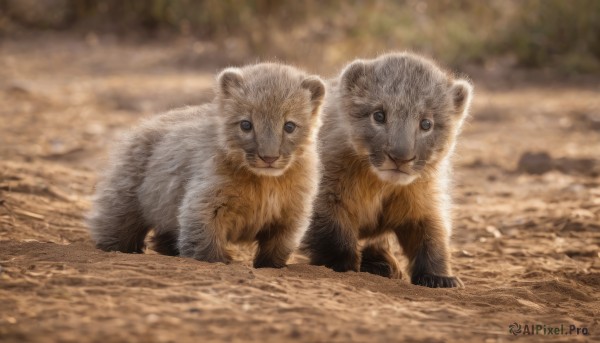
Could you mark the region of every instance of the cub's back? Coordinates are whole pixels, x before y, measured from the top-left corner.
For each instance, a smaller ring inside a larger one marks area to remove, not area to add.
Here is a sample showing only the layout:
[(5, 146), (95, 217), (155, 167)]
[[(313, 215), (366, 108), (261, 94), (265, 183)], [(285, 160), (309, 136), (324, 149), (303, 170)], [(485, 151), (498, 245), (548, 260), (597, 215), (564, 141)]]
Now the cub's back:
[(160, 116), (148, 123), (161, 133), (155, 142), (145, 170), (144, 181), (138, 191), (138, 195), (145, 219), (149, 223), (158, 227), (177, 228), (177, 212), (187, 184), (193, 175), (200, 175), (207, 170), (203, 164), (211, 159), (218, 147), (217, 135), (218, 131), (218, 116), (214, 113), (217, 109), (213, 103), (200, 106), (187, 108), (172, 111)]

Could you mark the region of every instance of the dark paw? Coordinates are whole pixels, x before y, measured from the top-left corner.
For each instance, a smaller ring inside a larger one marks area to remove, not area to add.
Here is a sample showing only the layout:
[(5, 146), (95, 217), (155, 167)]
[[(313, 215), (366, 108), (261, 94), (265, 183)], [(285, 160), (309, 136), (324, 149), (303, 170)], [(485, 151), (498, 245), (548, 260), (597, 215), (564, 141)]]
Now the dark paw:
[(428, 274), (423, 274), (419, 275), (412, 276), (411, 282), (416, 285), (428, 287), (433, 288), (454, 288), (458, 287), (460, 288), (464, 287), (463, 283), (458, 277), (450, 276), (439, 276)]
[(394, 275), (394, 268), (388, 262), (384, 261), (361, 261), (360, 272), (365, 272), (390, 278)]
[(286, 265), (285, 261), (283, 262), (277, 262), (272, 260), (266, 259), (258, 259), (254, 261), (253, 266), (255, 268), (281, 268), (286, 267)]
[(358, 269), (355, 263), (347, 261), (341, 261), (341, 262), (326, 264), (325, 266), (337, 272), (358, 271)]
[(333, 270), (337, 272), (359, 271), (359, 267), (358, 256), (347, 256), (349, 255), (333, 258), (330, 256), (319, 256), (311, 260), (311, 264), (314, 265), (324, 266)]
[(145, 249), (145, 244), (139, 244), (127, 245), (119, 243), (113, 244), (109, 244), (97, 243), (96, 246), (97, 248), (107, 252), (116, 251), (124, 253), (143, 254)]

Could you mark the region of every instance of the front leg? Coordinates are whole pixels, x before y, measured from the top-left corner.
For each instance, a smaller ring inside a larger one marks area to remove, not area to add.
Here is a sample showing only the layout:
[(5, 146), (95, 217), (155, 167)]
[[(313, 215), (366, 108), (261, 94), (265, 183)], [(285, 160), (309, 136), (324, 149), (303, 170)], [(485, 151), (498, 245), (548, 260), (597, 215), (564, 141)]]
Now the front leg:
[(200, 261), (213, 263), (218, 262), (227, 263), (231, 263), (231, 255), (225, 247), (227, 242), (220, 238), (213, 225), (202, 225), (182, 226), (181, 228), (178, 245), (180, 256), (185, 257), (190, 257)]
[(409, 268), (411, 276), (411, 281), (413, 284), (435, 288), (442, 288), (463, 287), (463, 284), (459, 278), (451, 275), (449, 247), (449, 233), (440, 219), (423, 218), (416, 220), (409, 220), (395, 230), (400, 244), (409, 261)]
[(395, 257), (392, 254), (387, 235), (370, 240), (366, 243), (361, 252), (361, 260), (360, 271), (378, 275), (389, 278), (400, 279), (402, 275), (399, 264)]
[(323, 265), (338, 272), (355, 271), (359, 271), (360, 263), (357, 234), (349, 228), (345, 228), (339, 225), (334, 218), (330, 216), (332, 214), (321, 214), (315, 211), (312, 218), (311, 223), (302, 243), (303, 249), (309, 256), (311, 265)]
[(295, 248), (296, 243), (295, 239), (296, 227), (291, 225), (287, 226), (280, 222), (274, 222), (264, 226), (256, 237), (258, 241), (258, 249), (253, 264), (255, 268), (281, 268), (285, 267), (288, 259)]
[(206, 200), (196, 193), (190, 192), (185, 197), (180, 208), (178, 217), (179, 229), (178, 248), (181, 256), (194, 258), (194, 259), (207, 262), (218, 262), (227, 263), (231, 262), (231, 253), (226, 249), (227, 241), (227, 231), (232, 224), (227, 221), (225, 201), (217, 198)]

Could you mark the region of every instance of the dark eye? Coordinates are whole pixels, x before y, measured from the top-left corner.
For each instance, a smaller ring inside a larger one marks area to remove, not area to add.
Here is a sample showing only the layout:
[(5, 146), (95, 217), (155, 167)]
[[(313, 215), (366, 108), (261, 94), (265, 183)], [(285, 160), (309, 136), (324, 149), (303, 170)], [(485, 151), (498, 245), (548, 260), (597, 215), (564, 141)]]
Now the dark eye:
[(288, 133), (292, 133), (296, 128), (296, 124), (292, 122), (286, 122), (284, 125), (284, 130)]
[(242, 120), (240, 123), (240, 128), (244, 131), (248, 132), (248, 131), (252, 130), (252, 123), (250, 121), (246, 120)]
[(425, 131), (427, 131), (431, 129), (433, 125), (432, 121), (428, 119), (422, 119), (420, 123), (420, 128)]
[(377, 111), (373, 113), (373, 118), (376, 122), (381, 123), (385, 123), (386, 117), (384, 112), (382, 111)]

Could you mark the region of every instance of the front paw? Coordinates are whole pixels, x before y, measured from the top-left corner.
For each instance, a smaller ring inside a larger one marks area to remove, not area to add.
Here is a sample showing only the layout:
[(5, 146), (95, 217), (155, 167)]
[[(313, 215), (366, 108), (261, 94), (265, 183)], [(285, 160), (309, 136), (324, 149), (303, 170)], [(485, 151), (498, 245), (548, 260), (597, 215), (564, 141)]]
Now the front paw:
[(211, 263), (219, 263), (230, 264), (232, 261), (231, 255), (227, 251), (216, 253), (212, 253), (196, 252), (191, 256), (187, 256), (182, 250), (181, 257), (191, 257), (199, 261)]
[(391, 253), (387, 249), (371, 246), (367, 246), (361, 251), (362, 257), (360, 267), (360, 271), (382, 276), (389, 278), (400, 279), (402, 275), (397, 261)]
[(413, 284), (432, 288), (462, 288), (465, 286), (462, 282), (458, 277), (452, 276), (440, 276), (429, 274), (421, 274), (412, 276), (411, 281)]
[(313, 265), (324, 266), (333, 270), (337, 272), (343, 272), (352, 271), (359, 272), (359, 256), (355, 253), (345, 252), (347, 253), (337, 254), (333, 257), (332, 254), (321, 253), (313, 255), (310, 263)]
[(357, 272), (360, 270), (357, 266), (358, 263), (356, 261), (340, 260), (341, 261), (336, 261), (328, 263), (325, 264), (325, 266), (337, 272), (344, 272), (353, 271)]
[(256, 268), (276, 268), (278, 269), (286, 267), (286, 261), (277, 261), (273, 259), (267, 258), (256, 258), (253, 263), (253, 267)]
[(396, 269), (394, 265), (391, 264), (387, 261), (382, 260), (380, 261), (366, 261), (361, 261), (360, 271), (382, 276), (389, 278), (400, 278), (401, 273)]

